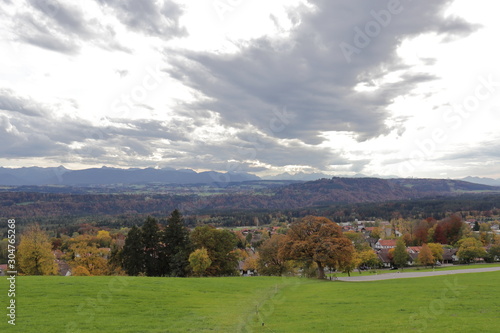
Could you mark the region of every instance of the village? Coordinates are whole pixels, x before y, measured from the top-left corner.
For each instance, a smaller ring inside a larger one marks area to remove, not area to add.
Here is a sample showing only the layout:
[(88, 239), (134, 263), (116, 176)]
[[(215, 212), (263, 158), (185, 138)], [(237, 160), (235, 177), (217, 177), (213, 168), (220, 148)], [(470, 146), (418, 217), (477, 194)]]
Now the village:
[[(344, 234), (350, 236), (355, 236), (350, 238), (355, 239), (371, 249), (377, 258), (375, 267), (370, 267), (365, 265), (360, 267), (359, 271), (364, 270), (389, 269), (398, 269), (394, 264), (392, 251), (396, 248), (397, 238), (403, 237), (403, 233), (396, 227), (394, 222), (384, 221), (359, 221), (356, 219), (352, 222), (343, 222), (339, 223)], [(500, 220), (494, 220), (484, 225), (485, 231), (474, 230), (479, 228), (479, 221), (476, 219), (467, 219), (464, 223), (465, 228), (469, 230), (471, 234), (480, 238), (486, 234), (486, 239), (500, 239)], [(262, 241), (262, 235), (267, 233), (270, 236), (283, 232), (287, 229), (283, 227), (272, 226), (270, 227), (244, 227), (239, 230), (246, 239), (251, 239), (253, 244), (259, 245)], [(464, 263), (457, 254), (460, 248), (450, 245), (442, 244), (442, 254), (432, 267), (437, 266), (444, 267)], [(409, 245), (405, 247), (408, 254), (408, 259), (405, 266), (412, 267), (422, 266), (418, 259), (422, 246), (417, 246)], [(241, 275), (246, 276), (251, 276), (259, 274), (255, 269), (249, 269), (244, 260), (239, 261), (239, 270)], [(487, 258), (481, 257), (474, 258), (467, 263), (479, 263), (499, 261), (500, 256), (496, 255)], [(246, 250), (250, 258), (256, 258), (257, 254), (256, 248), (252, 246)], [(488, 244), (484, 247), (485, 253), (489, 253), (493, 244)]]

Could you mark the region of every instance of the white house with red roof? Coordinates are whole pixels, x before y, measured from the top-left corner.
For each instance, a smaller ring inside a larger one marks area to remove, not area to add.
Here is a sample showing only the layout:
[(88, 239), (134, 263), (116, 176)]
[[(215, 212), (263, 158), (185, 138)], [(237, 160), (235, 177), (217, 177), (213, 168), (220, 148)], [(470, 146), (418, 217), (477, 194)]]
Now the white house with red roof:
[(396, 240), (390, 239), (385, 239), (387, 240), (381, 239), (380, 239), (375, 243), (374, 248), (377, 249), (386, 249), (395, 248), (396, 246)]

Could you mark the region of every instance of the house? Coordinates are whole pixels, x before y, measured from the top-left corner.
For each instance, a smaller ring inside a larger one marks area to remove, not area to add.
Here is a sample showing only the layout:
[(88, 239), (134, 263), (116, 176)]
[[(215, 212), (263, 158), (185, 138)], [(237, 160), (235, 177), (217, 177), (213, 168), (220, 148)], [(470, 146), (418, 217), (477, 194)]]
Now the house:
[(446, 264), (451, 264), (459, 261), (459, 259), (457, 255), (456, 254), (458, 251), (458, 249), (454, 248), (444, 248), (443, 251), (443, 263)]
[(101, 247), (103, 248), (98, 248), (99, 253), (106, 259), (109, 259), (110, 257), (111, 252), (111, 248), (107, 248)]
[(66, 261), (62, 260), (57, 260), (57, 262), (59, 270), (59, 275), (64, 276), (71, 276), (71, 269), (69, 265)]
[(381, 249), (377, 251), (377, 255), (379, 259), (382, 263), (382, 266), (388, 268), (392, 266), (391, 259), (390, 260), (389, 250), (391, 249)]
[(371, 248), (375, 248), (375, 244), (377, 243), (378, 239), (378, 238), (369, 237), (365, 236), (365, 239), (367, 243), (368, 243)]
[(374, 248), (377, 249), (386, 249), (395, 248), (396, 246), (396, 240), (386, 240), (380, 239), (375, 243)]
[[(249, 262), (254, 261), (255, 264), (257, 259), (257, 254), (253, 248), (249, 249), (248, 248), (244, 250), (247, 253), (248, 257), (244, 260), (240, 260), (238, 263), (238, 269), (240, 273), (240, 275), (245, 276), (252, 276), (257, 275), (257, 273), (256, 269), (249, 268)], [(251, 268), (255, 265), (250, 265)]]
[(417, 262), (419, 253), (420, 253), (422, 247), (420, 246), (411, 246), (406, 248), (409, 256), (408, 265), (413, 265)]

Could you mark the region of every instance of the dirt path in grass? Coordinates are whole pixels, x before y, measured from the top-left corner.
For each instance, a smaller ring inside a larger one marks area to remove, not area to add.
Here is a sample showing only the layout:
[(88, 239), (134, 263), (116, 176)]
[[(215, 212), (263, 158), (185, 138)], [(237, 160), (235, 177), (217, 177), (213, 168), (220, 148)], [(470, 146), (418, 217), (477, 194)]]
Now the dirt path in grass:
[(355, 276), (353, 272), (353, 276), (349, 277), (339, 277), (338, 280), (343, 281), (372, 281), (392, 279), (403, 278), (424, 277), (431, 276), (446, 275), (464, 273), (470, 273), (487, 272), (500, 271), (500, 267), (491, 267), (487, 268), (477, 268), (454, 270), (441, 271), (427, 272), (418, 272), (398, 273), (400, 272), (375, 275), (363, 276)]

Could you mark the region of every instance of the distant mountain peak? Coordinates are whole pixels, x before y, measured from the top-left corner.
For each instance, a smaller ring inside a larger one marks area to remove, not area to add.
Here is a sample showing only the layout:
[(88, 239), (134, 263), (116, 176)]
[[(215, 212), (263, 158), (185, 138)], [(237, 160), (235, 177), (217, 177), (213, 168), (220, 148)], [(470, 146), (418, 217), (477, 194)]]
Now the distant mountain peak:
[(71, 170), (61, 166), (49, 168), (33, 167), (15, 168), (11, 169), (5, 168), (1, 168), (0, 181), (0, 185), (16, 186), (39, 185), (69, 185), (73, 186), (92, 185), (135, 184), (157, 183), (172, 184), (216, 184), (235, 182), (241, 182), (255, 180), (260, 180), (260, 178), (252, 174), (240, 172), (234, 172), (222, 173), (213, 171), (198, 173), (194, 170), (188, 169), (176, 170), (172, 168), (165, 168), (161, 169), (151, 168), (131, 168), (127, 169), (104, 166), (100, 168), (93, 168), (78, 170)]
[(493, 186), (500, 186), (500, 179), (495, 179), (491, 178), (481, 177), (467, 176), (467, 177), (460, 179), (460, 180), (478, 184)]

